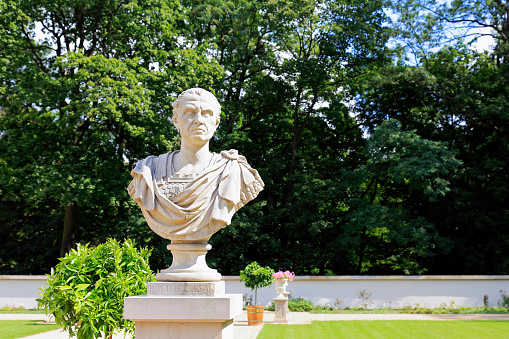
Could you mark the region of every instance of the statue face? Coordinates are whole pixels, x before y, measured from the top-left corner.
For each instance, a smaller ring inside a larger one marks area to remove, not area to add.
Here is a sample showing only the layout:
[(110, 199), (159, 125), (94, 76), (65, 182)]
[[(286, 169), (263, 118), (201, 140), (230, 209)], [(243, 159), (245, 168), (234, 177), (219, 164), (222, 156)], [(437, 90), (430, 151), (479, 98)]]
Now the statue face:
[(214, 104), (213, 97), (207, 93), (203, 93), (202, 95), (190, 94), (184, 95), (181, 99), (180, 113), (175, 117), (174, 122), (176, 126), (181, 132), (182, 140), (191, 141), (207, 141), (211, 139), (217, 128), (218, 122), (214, 114)]

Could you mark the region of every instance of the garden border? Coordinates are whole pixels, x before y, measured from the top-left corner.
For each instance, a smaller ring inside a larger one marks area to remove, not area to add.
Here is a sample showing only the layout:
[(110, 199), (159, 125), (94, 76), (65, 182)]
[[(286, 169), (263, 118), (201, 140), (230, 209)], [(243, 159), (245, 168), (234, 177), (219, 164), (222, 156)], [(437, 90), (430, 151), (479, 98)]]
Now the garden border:
[[(389, 276), (296, 276), (293, 281), (289, 283), (288, 289), (291, 293), (291, 297), (302, 297), (316, 304), (328, 304), (333, 305), (337, 298), (343, 301), (342, 308), (347, 306), (354, 307), (361, 306), (362, 300), (357, 296), (357, 292), (364, 290), (372, 293), (370, 298), (373, 303), (370, 307), (399, 307), (419, 305), (425, 307), (438, 307), (444, 303), (448, 305), (452, 302), (459, 306), (483, 306), (483, 296), (488, 294), (489, 307), (496, 306), (500, 296), (500, 290), (509, 291), (509, 275), (442, 275), (400, 276), (393, 275)], [(46, 275), (0, 275), (0, 308), (6, 305), (13, 306), (23, 306), (27, 308), (36, 308), (39, 289), (46, 283)], [(226, 286), (226, 293), (240, 293), (249, 297), (254, 293), (243, 285), (239, 276), (223, 276)], [(259, 289), (258, 293), (259, 303), (263, 305), (269, 304), (276, 295), (274, 284), (273, 286)]]

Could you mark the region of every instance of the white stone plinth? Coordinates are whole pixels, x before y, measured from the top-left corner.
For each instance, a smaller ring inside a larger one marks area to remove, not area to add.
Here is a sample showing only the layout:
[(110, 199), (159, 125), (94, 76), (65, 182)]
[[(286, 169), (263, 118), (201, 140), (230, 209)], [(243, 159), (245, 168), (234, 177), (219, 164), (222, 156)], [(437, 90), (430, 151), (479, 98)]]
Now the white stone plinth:
[(275, 308), (275, 317), (273, 323), (287, 323), (288, 303), (288, 298), (274, 298)]
[(206, 243), (172, 243), (166, 247), (172, 252), (173, 259), (172, 264), (169, 268), (163, 270), (156, 275), (156, 281), (162, 281), (191, 282), (196, 281), (205, 282), (220, 281), (221, 275), (214, 269), (208, 267), (205, 259), (207, 251), (213, 247), (205, 242)]
[(187, 323), (165, 322), (136, 322), (135, 334), (135, 338), (148, 339), (156, 339), (160, 338), (171, 339), (175, 338), (184, 339), (210, 339), (233, 339), (233, 320), (221, 323), (215, 322), (194, 322), (191, 324)]
[[(289, 298), (290, 292), (286, 291), (287, 292), (283, 292), (284, 299), (285, 298), (289, 300)], [(289, 304), (288, 302), (286, 303), (287, 307), (287, 314), (289, 311), (288, 304)]]
[(175, 338), (179, 339), (196, 338), (233, 339), (233, 318), (242, 313), (242, 294), (224, 294), (224, 282), (149, 282), (148, 287), (148, 294), (124, 298), (124, 318), (135, 321), (135, 338), (140, 339), (162, 339)]

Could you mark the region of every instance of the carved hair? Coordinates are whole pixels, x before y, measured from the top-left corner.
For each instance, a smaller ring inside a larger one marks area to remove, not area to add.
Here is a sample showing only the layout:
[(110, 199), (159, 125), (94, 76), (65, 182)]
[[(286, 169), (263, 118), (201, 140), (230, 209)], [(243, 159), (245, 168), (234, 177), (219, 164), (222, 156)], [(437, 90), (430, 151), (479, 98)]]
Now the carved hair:
[(204, 94), (209, 94), (213, 98), (212, 102), (213, 106), (213, 112), (216, 118), (217, 125), (220, 121), (221, 111), (221, 107), (216, 97), (210, 92), (204, 89), (200, 88), (192, 88), (186, 90), (179, 95), (173, 104), (173, 120), (174, 122), (176, 117), (178, 120), (178, 115), (181, 103), (181, 99), (184, 95), (189, 94), (194, 94), (200, 96)]

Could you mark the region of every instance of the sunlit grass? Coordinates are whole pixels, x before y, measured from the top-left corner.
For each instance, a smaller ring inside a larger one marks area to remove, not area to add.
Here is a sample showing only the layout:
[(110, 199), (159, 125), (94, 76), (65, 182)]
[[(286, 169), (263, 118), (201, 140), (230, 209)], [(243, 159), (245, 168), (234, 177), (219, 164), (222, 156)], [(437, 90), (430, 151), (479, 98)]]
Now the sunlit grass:
[(379, 339), (386, 338), (407, 338), (411, 339), (424, 338), (509, 338), (509, 321), (315, 321), (310, 325), (287, 325), (265, 324), (257, 339), (283, 338), (302, 339), (315, 338), (375, 338)]
[(45, 323), (41, 321), (35, 320), (2, 320), (0, 323), (0, 339), (10, 339), (19, 338), (31, 335), (48, 331), (60, 328), (58, 325)]

